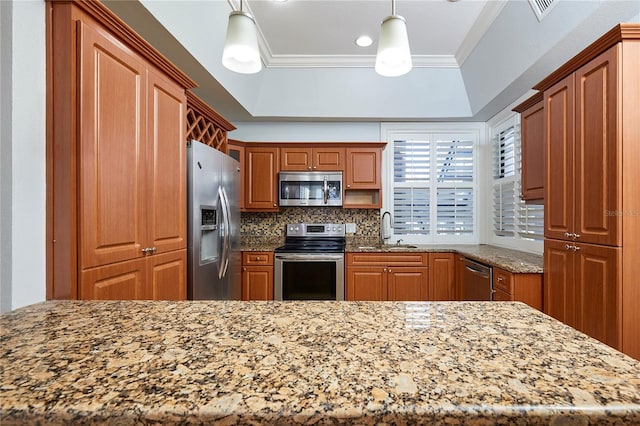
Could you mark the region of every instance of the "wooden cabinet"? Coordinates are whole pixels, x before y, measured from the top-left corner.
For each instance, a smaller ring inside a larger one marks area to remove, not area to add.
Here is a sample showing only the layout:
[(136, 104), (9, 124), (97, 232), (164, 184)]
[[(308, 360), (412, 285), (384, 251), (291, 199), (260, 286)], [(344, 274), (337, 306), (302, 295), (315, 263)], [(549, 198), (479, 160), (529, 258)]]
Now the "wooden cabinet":
[(640, 158), (640, 121), (638, 117), (640, 90), (637, 65), (640, 61), (640, 45), (637, 40), (639, 24), (619, 24), (533, 88), (544, 92), (546, 188), (545, 211), (545, 312), (639, 360), (640, 358), (640, 288), (637, 284), (640, 268), (637, 259), (640, 253), (640, 202), (640, 168), (634, 159)]
[(429, 293), (428, 300), (433, 301), (453, 301), (457, 300), (456, 287), (456, 278), (455, 274), (456, 270), (454, 253), (429, 253)]
[(346, 148), (346, 163), (344, 179), (344, 188), (343, 207), (348, 208), (378, 208), (382, 207), (381, 186), (382, 148), (376, 147), (366, 147), (356, 148)]
[(344, 171), (344, 163), (345, 149), (338, 147), (311, 147), (307, 148), (301, 147), (290, 147), (282, 146), (280, 149), (280, 171)]
[(521, 182), (521, 198), (527, 202), (540, 202), (544, 200), (544, 110), (543, 93), (539, 92), (515, 108), (514, 111), (520, 112), (521, 132), (521, 149), (522, 153)]
[(463, 289), (464, 277), (465, 261), (465, 257), (459, 254), (455, 254), (455, 285), (456, 289), (455, 290), (456, 300), (460, 301), (463, 300)]
[(619, 230), (620, 216), (610, 213), (620, 211), (621, 205), (618, 183), (620, 157), (617, 136), (617, 80), (619, 48), (617, 46), (608, 50), (544, 92), (547, 162), (546, 183), (549, 196), (545, 204), (545, 238), (570, 239), (582, 242), (618, 246), (622, 240)]
[(243, 142), (233, 140), (229, 140), (227, 147), (227, 154), (236, 160), (240, 163), (240, 181), (239, 186), (241, 191), (241, 195), (239, 199), (240, 207), (241, 211), (245, 211), (245, 196), (244, 198), (245, 190), (245, 146)]
[(242, 257), (242, 300), (273, 300), (274, 296), (274, 284), (273, 280), (274, 268), (274, 257), (273, 252), (243, 252)]
[(512, 273), (499, 268), (493, 267), (493, 301), (519, 301), (525, 303), (534, 308), (539, 310), (543, 310), (543, 299), (542, 274), (530, 274)]
[(50, 158), (48, 165), (48, 227), (52, 243), (47, 248), (49, 261), (47, 287), (47, 298), (184, 299), (186, 292), (186, 156), (185, 143), (186, 89), (195, 84), (121, 22), (99, 2), (47, 2), (49, 31), (52, 35), (48, 51), (51, 63), (49, 69), (48, 113), (52, 128), (47, 141)]
[(345, 296), (346, 300), (374, 300), (383, 301), (387, 300), (406, 301), (413, 301), (428, 300), (428, 284), (429, 280), (428, 267), (428, 257), (426, 253), (397, 253), (391, 254), (369, 253), (347, 253), (346, 278), (346, 286)]
[(620, 287), (622, 268), (621, 248), (587, 244), (577, 244), (560, 241), (549, 240), (545, 242), (545, 312), (550, 315), (611, 346), (620, 349), (622, 340), (621, 307), (622, 296)]
[(278, 211), (278, 183), (279, 161), (279, 149), (275, 147), (267, 147), (247, 146), (245, 149), (245, 175), (244, 200), (245, 210)]

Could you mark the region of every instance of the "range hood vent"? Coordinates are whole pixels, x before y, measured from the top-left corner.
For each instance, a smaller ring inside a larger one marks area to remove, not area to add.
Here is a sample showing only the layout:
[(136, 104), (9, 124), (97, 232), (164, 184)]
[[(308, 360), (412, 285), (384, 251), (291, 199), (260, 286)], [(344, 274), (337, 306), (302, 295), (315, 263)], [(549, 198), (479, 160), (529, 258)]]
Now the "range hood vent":
[(557, 2), (557, 0), (528, 0), (538, 20), (541, 21)]

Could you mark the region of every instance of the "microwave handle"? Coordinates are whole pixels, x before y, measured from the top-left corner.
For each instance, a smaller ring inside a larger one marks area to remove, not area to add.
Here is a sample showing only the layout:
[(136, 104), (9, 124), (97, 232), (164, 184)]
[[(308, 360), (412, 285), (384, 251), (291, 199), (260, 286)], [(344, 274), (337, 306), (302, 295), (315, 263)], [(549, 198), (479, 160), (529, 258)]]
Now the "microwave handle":
[(327, 178), (325, 175), (323, 183), (323, 198), (324, 204), (327, 204), (329, 195)]

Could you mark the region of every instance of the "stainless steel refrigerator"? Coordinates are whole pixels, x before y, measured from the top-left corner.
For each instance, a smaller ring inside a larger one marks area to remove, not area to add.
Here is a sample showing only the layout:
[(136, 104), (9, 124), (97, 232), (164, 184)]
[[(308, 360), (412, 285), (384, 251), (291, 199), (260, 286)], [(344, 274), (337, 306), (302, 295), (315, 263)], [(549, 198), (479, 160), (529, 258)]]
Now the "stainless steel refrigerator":
[(191, 141), (187, 143), (188, 177), (188, 252), (187, 295), (190, 300), (212, 299), (219, 300), (241, 300), (240, 213), (239, 209), (240, 189), (239, 162), (225, 154), (198, 141)]

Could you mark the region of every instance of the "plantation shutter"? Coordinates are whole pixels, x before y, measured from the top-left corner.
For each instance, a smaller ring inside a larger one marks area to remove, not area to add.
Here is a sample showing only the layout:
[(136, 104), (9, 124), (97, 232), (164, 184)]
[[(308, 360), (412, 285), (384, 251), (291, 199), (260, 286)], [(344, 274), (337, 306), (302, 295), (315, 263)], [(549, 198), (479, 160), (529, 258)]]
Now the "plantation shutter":
[(394, 202), (393, 206), (395, 234), (415, 234), (428, 235), (430, 231), (430, 192), (429, 185), (431, 170), (431, 151), (429, 141), (419, 140), (395, 140), (394, 145)]

